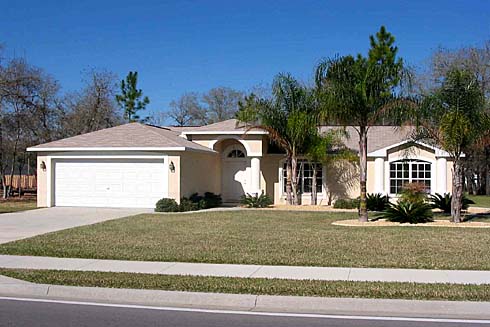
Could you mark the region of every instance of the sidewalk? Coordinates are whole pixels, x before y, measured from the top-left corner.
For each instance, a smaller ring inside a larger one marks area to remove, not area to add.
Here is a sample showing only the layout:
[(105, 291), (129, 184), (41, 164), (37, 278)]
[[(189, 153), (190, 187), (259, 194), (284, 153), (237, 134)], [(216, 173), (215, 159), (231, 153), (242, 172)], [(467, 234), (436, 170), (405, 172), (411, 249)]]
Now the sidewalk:
[(224, 264), (190, 263), (162, 262), (87, 259), (0, 255), (0, 268), (35, 269), (118, 272), (175, 275), (210, 276), (252, 278), (272, 278), (306, 280), (345, 281), (370, 281), (393, 282), (440, 283), (467, 284), (490, 284), (490, 271), (433, 270), (413, 269), (348, 268), (340, 267), (311, 267), (289, 266), (246, 265)]

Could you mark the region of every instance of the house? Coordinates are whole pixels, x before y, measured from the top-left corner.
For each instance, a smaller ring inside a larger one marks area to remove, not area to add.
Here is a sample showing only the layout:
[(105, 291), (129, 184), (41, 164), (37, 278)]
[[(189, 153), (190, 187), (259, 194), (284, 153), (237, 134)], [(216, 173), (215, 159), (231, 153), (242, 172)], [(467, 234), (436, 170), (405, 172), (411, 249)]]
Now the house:
[[(263, 191), (270, 196), (276, 204), (285, 203), (285, 159), (283, 154), (269, 142), (267, 132), (260, 130), (248, 130), (233, 119), (201, 127), (158, 127), (137, 123), (127, 124), (31, 147), (27, 150), (37, 152), (38, 207), (63, 206), (118, 207), (153, 208), (157, 200), (166, 197), (177, 199), (196, 193), (213, 192), (222, 195), (224, 202), (236, 203), (243, 194)], [(437, 148), (424, 144), (414, 144), (407, 141), (409, 129), (386, 126), (375, 126), (370, 129), (368, 137), (368, 192), (396, 195), (405, 182), (423, 182), (431, 193), (450, 192), (452, 163), (447, 153)], [(353, 165), (343, 164), (336, 167), (323, 167), (317, 175), (318, 204), (326, 204), (336, 198), (358, 197), (358, 169)], [(310, 164), (304, 160), (299, 160), (299, 187), (302, 191), (302, 204), (310, 203), (312, 179)], [(358, 138), (354, 128), (348, 128), (351, 137), (344, 140), (347, 146), (357, 151)]]

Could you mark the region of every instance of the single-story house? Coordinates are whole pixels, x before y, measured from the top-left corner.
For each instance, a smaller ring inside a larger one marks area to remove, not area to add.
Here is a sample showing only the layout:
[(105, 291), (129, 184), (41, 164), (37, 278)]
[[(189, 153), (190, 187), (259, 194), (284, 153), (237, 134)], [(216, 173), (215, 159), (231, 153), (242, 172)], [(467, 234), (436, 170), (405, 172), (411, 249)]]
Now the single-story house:
[[(221, 194), (224, 202), (236, 202), (246, 193), (266, 192), (276, 204), (285, 203), (285, 156), (269, 141), (267, 132), (260, 130), (248, 130), (232, 119), (200, 127), (158, 127), (137, 123), (127, 124), (31, 147), (27, 150), (37, 152), (37, 199), (39, 207), (65, 206), (114, 207), (131, 207), (152, 208), (161, 197), (173, 198), (177, 201), (194, 193), (211, 192)], [(409, 128), (396, 128), (388, 126), (375, 126), (370, 128), (368, 136), (368, 193), (382, 193), (394, 196), (399, 192), (403, 184), (409, 182), (423, 182), (431, 193), (441, 193), (450, 192), (452, 163), (446, 151), (424, 144), (414, 144), (408, 141)], [(326, 204), (337, 198), (355, 198), (359, 195), (358, 170), (356, 166), (343, 163), (330, 167), (322, 166), (317, 177), (318, 204)], [(305, 160), (299, 160), (299, 187), (302, 192), (302, 204), (310, 204), (312, 180), (311, 165)], [(358, 137), (354, 129), (349, 128), (350, 137), (344, 143), (355, 151), (358, 147)]]

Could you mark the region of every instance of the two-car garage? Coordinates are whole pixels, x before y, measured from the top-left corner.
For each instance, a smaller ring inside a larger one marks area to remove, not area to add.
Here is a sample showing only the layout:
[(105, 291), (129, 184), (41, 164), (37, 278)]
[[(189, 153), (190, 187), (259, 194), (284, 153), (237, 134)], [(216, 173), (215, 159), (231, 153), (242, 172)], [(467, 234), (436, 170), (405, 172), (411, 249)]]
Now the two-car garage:
[(111, 207), (153, 208), (158, 200), (166, 196), (168, 192), (168, 169), (163, 159), (55, 159), (52, 162), (54, 175), (52, 179), (54, 188), (50, 193), (54, 195), (53, 204), (57, 206)]
[(215, 151), (202, 145), (189, 141), (178, 132), (166, 128), (136, 123), (126, 124), (30, 147), (28, 151), (37, 152), (37, 205), (41, 207), (62, 206), (95, 207), (154, 208), (159, 199), (170, 197), (179, 200), (181, 196), (180, 173), (180, 156), (187, 151), (215, 156)]

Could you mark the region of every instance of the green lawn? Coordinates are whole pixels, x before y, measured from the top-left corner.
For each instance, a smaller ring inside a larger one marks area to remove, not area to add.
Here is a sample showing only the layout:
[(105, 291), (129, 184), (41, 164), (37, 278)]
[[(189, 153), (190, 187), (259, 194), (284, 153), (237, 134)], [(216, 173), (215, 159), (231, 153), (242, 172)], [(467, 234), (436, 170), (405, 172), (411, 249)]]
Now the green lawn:
[(0, 274), (37, 283), (78, 286), (141, 289), (225, 293), (265, 295), (284, 295), (334, 297), (413, 299), (426, 300), (441, 300), (490, 301), (490, 285), (423, 284), (405, 283), (326, 281), (269, 279), (186, 276), (122, 273), (39, 270), (18, 270), (0, 269)]
[(0, 200), (0, 214), (21, 211), (36, 209), (37, 208), (37, 204), (35, 199), (33, 200), (29, 199), (29, 200), (10, 199), (8, 200)]
[(347, 227), (330, 225), (333, 221), (357, 217), (354, 213), (286, 212), (270, 211), (236, 211), (165, 215), (149, 214), (108, 221), (94, 225), (75, 228), (0, 245), (0, 253), (7, 254), (133, 260), (253, 264), (361, 267), (388, 267), (442, 269), (467, 269), (490, 270), (490, 229), (473, 229), (418, 227)]
[(480, 195), (474, 196), (476, 195), (468, 195), (467, 197), (475, 202), (476, 203), (470, 206), (478, 207), (489, 208), (490, 208), (490, 196)]

